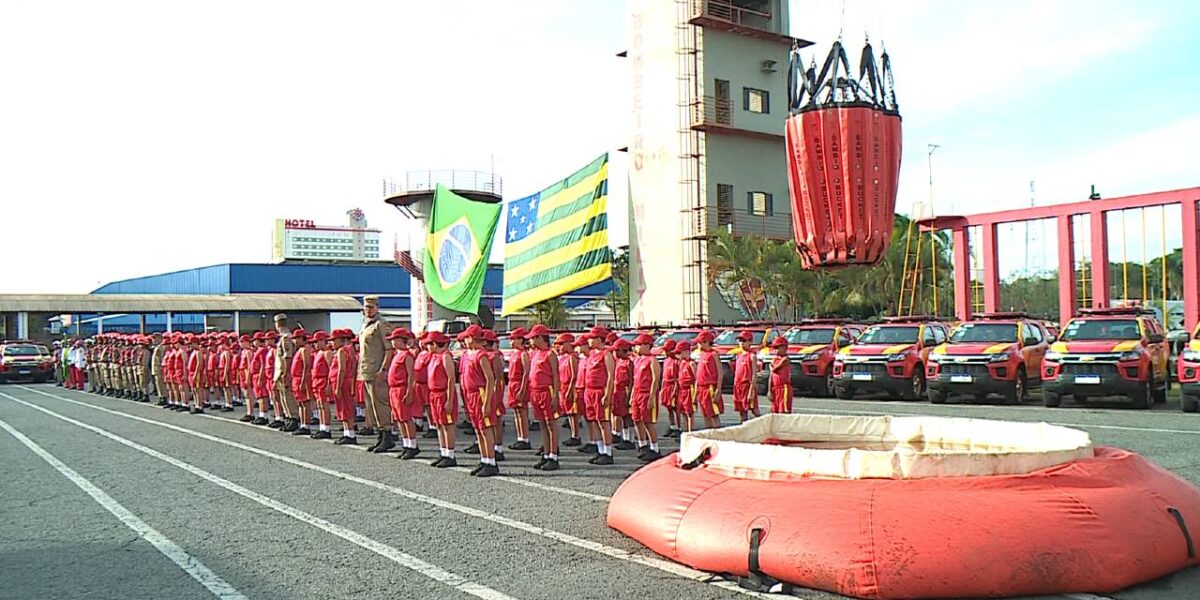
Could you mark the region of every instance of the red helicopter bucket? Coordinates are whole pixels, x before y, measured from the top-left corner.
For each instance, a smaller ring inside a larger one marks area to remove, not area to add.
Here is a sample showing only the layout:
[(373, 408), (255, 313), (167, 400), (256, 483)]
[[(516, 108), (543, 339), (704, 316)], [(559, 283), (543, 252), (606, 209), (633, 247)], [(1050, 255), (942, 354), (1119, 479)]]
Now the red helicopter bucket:
[(789, 115), (785, 130), (794, 238), (803, 265), (807, 268), (874, 264), (880, 261), (891, 239), (902, 147), (901, 119), (895, 101), (889, 55), (882, 53), (881, 67), (877, 67), (872, 47), (867, 43), (863, 49), (858, 78), (853, 77), (841, 42), (835, 42), (819, 74), (814, 65), (804, 72), (798, 49), (792, 51), (789, 72)]

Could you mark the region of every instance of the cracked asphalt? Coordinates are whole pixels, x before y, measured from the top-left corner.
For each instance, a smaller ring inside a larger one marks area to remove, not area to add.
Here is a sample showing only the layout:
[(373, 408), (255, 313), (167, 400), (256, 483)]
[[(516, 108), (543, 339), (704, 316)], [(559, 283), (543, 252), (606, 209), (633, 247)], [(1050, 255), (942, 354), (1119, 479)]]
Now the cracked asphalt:
[[(616, 465), (605, 469), (586, 465), (584, 456), (566, 450), (561, 472), (533, 471), (534, 453), (510, 451), (501, 479), (479, 480), (463, 472), (429, 469), (426, 460), (405, 462), (241, 424), (221, 414), (198, 417), (45, 385), (0, 386), (0, 418), (168, 539), (246, 598), (349, 598), (690, 599), (745, 597), (725, 582), (674, 568), (604, 524), (607, 496), (640, 465), (630, 452), (618, 453)], [(0, 599), (69, 598), (209, 598), (214, 594), (8, 432), (0, 433)], [(1097, 443), (1133, 449), (1194, 483), (1200, 483), (1200, 416), (1181, 414), (1174, 402), (1141, 412), (1114, 406), (1043, 408), (1031, 402), (1021, 407), (866, 400), (848, 401), (803, 398), (796, 401), (795, 411), (840, 414), (928, 414), (1052, 422), (1086, 429)], [(1200, 596), (1200, 570), (1195, 568), (1105, 597), (1123, 600), (1192, 600)], [(800, 589), (795, 596), (813, 599), (841, 598), (824, 592)], [(167, 458), (155, 457), (130, 445), (138, 445)], [(460, 450), (470, 442), (459, 436)]]

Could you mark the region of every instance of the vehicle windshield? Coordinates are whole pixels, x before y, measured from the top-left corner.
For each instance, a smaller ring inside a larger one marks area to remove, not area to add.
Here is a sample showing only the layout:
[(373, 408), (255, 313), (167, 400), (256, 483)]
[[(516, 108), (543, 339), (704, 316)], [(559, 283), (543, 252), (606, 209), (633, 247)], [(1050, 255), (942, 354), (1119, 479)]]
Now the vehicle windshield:
[(868, 327), (857, 341), (856, 344), (912, 344), (918, 342), (919, 327), (915, 325), (907, 326), (877, 326)]
[(1059, 338), (1064, 341), (1091, 340), (1137, 340), (1141, 337), (1137, 319), (1076, 319), (1071, 321)]
[(513, 349), (512, 339), (507, 337), (499, 340), (498, 345), (498, 350), (509, 350)]
[(963, 323), (953, 331), (950, 337), (950, 343), (992, 342), (990, 343), (1011, 342), (1017, 342), (1018, 325), (1014, 323)]
[[(747, 330), (737, 330), (731, 329), (723, 332), (714, 340), (714, 345), (719, 345), (734, 346), (738, 344), (737, 336), (742, 332)], [(760, 345), (765, 334), (764, 330), (748, 330), (753, 336), (752, 345)]]
[(619, 333), (617, 338), (632, 342), (641, 332), (637, 331), (630, 331)]
[(692, 341), (698, 335), (699, 331), (695, 330), (680, 330), (666, 333), (660, 336), (655, 342), (655, 347), (662, 346), (667, 340), (674, 340), (675, 342), (688, 341)]
[(4, 356), (37, 356), (43, 354), (48, 354), (48, 350), (41, 347), (30, 345), (23, 345), (19, 346), (8, 346), (4, 348)]
[(812, 328), (794, 329), (788, 332), (785, 336), (789, 344), (800, 345), (828, 344), (832, 342), (835, 334), (835, 328)]

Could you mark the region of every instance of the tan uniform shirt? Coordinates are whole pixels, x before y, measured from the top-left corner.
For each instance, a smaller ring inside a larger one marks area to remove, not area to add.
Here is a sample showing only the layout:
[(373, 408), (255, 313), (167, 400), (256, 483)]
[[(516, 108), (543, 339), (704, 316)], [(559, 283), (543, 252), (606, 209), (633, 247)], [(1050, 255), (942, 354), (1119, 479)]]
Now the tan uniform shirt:
[(277, 345), (273, 377), (273, 381), (277, 383), (281, 381), (289, 381), (288, 376), (292, 359), (296, 352), (296, 345), (290, 332), (286, 332), (281, 335)]
[(359, 378), (365, 381), (377, 375), (385, 374), (384, 372), (388, 366), (385, 361), (388, 345), (385, 338), (392, 331), (392, 326), (381, 318), (377, 317), (364, 323), (359, 336)]
[(159, 344), (154, 346), (151, 356), (151, 362), (153, 375), (156, 377), (163, 377), (163, 363), (165, 352), (165, 344)]

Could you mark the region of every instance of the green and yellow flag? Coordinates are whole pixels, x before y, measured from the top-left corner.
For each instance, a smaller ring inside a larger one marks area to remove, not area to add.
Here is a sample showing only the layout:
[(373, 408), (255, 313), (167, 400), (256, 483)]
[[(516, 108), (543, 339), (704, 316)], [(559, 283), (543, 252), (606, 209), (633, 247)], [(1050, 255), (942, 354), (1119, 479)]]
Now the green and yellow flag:
[(498, 223), (501, 205), (474, 201), (461, 197), (439, 184), (436, 189), (430, 218), (424, 263), (425, 286), (431, 298), (438, 304), (448, 309), (471, 314), (478, 313), (491, 245)]
[(607, 237), (607, 153), (575, 173), (535, 195), (508, 202), (505, 254), (503, 315), (508, 315), (540, 302), (610, 278), (612, 256)]

